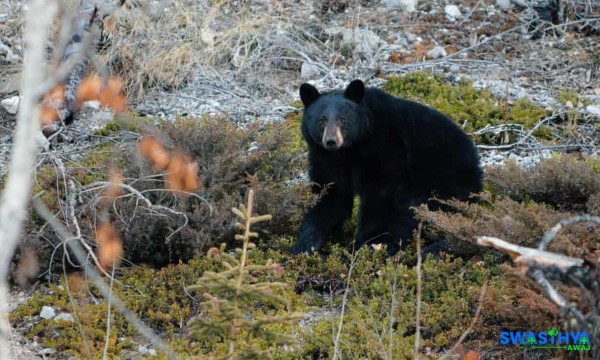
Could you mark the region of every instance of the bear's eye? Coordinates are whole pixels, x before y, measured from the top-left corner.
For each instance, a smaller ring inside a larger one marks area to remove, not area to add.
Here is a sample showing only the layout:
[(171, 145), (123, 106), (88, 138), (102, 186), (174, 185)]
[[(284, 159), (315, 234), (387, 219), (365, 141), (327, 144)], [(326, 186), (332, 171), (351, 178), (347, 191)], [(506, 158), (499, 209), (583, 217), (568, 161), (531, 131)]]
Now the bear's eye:
[(339, 121), (341, 125), (345, 125), (347, 121), (347, 119), (345, 117), (341, 116), (340, 118), (339, 116)]
[(327, 118), (324, 116), (322, 116), (319, 120), (319, 124), (321, 127), (325, 127), (325, 126), (327, 122)]

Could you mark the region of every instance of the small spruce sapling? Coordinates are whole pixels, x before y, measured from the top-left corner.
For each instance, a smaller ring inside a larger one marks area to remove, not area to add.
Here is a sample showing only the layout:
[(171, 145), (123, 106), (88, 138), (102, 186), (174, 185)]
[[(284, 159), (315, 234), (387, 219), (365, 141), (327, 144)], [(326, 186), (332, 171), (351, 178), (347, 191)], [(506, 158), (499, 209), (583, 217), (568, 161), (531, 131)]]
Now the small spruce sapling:
[[(219, 249), (211, 248), (206, 255), (221, 262), (225, 269), (220, 272), (206, 271), (196, 285), (190, 286), (186, 290), (201, 292), (204, 300), (202, 313), (190, 322), (191, 338), (228, 343), (227, 355), (223, 356), (224, 359), (245, 358), (262, 358), (282, 347), (288, 349), (299, 344), (293, 336), (282, 331), (281, 326), (276, 327), (268, 326), (276, 324), (283, 325), (292, 323), (303, 318), (302, 314), (275, 315), (275, 311), (288, 304), (287, 300), (282, 294), (288, 284), (280, 282), (260, 282), (257, 277), (268, 273), (283, 274), (283, 267), (269, 259), (265, 264), (248, 264), (248, 250), (256, 247), (249, 239), (258, 237), (257, 233), (251, 231), (251, 224), (271, 220), (271, 215), (252, 216), (252, 211), (254, 196), (254, 191), (250, 189), (246, 206), (242, 205), (231, 210), (243, 221), (235, 225), (244, 232), (235, 236), (236, 240), (242, 241), (242, 248), (235, 248), (235, 256), (225, 251), (225, 243)], [(259, 344), (268, 344), (264, 350)], [(269, 308), (268, 311), (252, 311)], [(219, 349), (219, 345), (212, 348)]]

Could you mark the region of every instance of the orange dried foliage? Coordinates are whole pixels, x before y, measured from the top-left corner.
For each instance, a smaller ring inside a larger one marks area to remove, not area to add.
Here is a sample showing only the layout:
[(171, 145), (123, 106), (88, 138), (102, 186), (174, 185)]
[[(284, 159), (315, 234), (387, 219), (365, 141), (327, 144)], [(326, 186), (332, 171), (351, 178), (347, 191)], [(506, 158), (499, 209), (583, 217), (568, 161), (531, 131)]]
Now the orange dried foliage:
[(64, 85), (60, 84), (54, 87), (43, 96), (42, 105), (40, 113), (40, 122), (42, 126), (46, 126), (51, 124), (59, 119), (57, 109), (63, 108), (65, 106), (64, 101)]
[(35, 251), (31, 248), (28, 247), (23, 250), (21, 259), (18, 264), (16, 272), (16, 277), (17, 281), (21, 286), (25, 285), (35, 278), (39, 272), (40, 268), (37, 255)]
[(98, 246), (97, 254), (100, 266), (106, 270), (111, 268), (119, 263), (123, 254), (123, 248), (122, 243), (112, 225), (108, 222), (104, 222), (96, 229), (95, 239)]
[(169, 164), (170, 160), (170, 155), (164, 148), (162, 144), (159, 140), (151, 136), (142, 138), (138, 143), (138, 153), (145, 159), (149, 161), (156, 170), (165, 170)]
[(123, 84), (121, 80), (117, 78), (110, 78), (105, 87), (101, 91), (99, 95), (98, 99), (102, 105), (115, 111), (120, 112), (124, 111), (126, 108), (126, 101), (125, 97), (122, 92)]
[(124, 177), (118, 170), (112, 169), (110, 171), (111, 174), (109, 180), (109, 184), (104, 193), (104, 197), (112, 200), (120, 195), (122, 190), (121, 186), (123, 183)]
[(156, 170), (167, 171), (165, 178), (166, 182), (168, 188), (175, 191), (183, 191), (187, 192), (200, 190), (201, 186), (198, 175), (199, 169), (197, 164), (186, 155), (178, 152), (171, 154), (165, 149), (160, 141), (154, 137), (149, 136), (142, 139), (138, 142), (138, 151), (141, 156), (150, 162)]
[(389, 60), (392, 63), (399, 63), (400, 61), (400, 57), (397, 52), (393, 51), (390, 55)]
[(101, 78), (97, 76), (88, 76), (82, 80), (78, 88), (76, 93), (77, 105), (80, 106), (83, 102), (90, 101), (98, 99), (99, 94), (103, 84), (103, 82)]
[(106, 107), (118, 112), (126, 110), (126, 100), (122, 92), (123, 84), (121, 80), (117, 78), (111, 78), (106, 81), (106, 85), (102, 78), (93, 75), (84, 78), (78, 87), (76, 97), (78, 107), (85, 101), (98, 100), (102, 106)]
[(175, 191), (196, 191), (201, 187), (198, 179), (198, 167), (187, 155), (180, 153), (174, 153), (167, 169), (166, 182), (168, 188)]
[[(92, 75), (84, 78), (77, 89), (76, 94), (76, 103), (79, 108), (84, 101), (98, 100), (102, 106), (109, 108), (117, 112), (125, 111), (126, 107), (126, 100), (123, 91), (123, 84), (121, 80), (117, 78), (109, 78), (105, 85), (105, 81), (100, 77)], [(42, 105), (40, 113), (40, 122), (43, 126), (47, 126), (59, 120), (57, 109), (64, 108), (66, 105), (64, 99), (65, 88), (63, 84), (58, 84), (43, 96)]]
[(463, 359), (466, 360), (479, 360), (480, 356), (479, 352), (471, 350), (469, 351), (468, 351), (466, 355), (465, 355)]

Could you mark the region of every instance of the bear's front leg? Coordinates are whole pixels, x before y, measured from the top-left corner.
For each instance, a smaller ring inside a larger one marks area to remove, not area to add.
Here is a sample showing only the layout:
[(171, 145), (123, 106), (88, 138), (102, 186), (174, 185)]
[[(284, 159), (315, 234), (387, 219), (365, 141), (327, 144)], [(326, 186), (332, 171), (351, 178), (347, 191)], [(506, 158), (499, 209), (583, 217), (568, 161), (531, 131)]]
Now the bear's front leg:
[(297, 243), (292, 246), (291, 252), (294, 254), (305, 253), (309, 253), (317, 250), (321, 247), (324, 240), (336, 226), (343, 224), (344, 221), (351, 216), (354, 195), (351, 175), (349, 171), (334, 165), (329, 166), (324, 162), (317, 162), (309, 170), (311, 179), (315, 184), (312, 189), (313, 193), (318, 194), (325, 188), (325, 193), (319, 200), (316, 205), (305, 214), (300, 229)]

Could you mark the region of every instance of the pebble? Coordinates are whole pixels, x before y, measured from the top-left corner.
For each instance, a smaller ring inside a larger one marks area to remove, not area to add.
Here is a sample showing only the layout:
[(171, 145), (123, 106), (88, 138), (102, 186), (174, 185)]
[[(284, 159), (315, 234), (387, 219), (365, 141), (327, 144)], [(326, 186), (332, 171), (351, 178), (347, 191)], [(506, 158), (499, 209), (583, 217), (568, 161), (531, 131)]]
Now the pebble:
[(496, 0), (495, 3), (497, 7), (501, 10), (506, 12), (512, 9), (514, 6), (511, 1), (512, 0)]
[(444, 9), (445, 14), (447, 19), (451, 21), (455, 21), (460, 18), (462, 17), (462, 13), (457, 5), (446, 5)]
[(68, 313), (61, 313), (54, 317), (54, 320), (57, 321), (63, 321), (74, 322), (74, 318), (72, 314)]
[(439, 46), (435, 47), (431, 50), (427, 52), (427, 56), (433, 59), (445, 57), (447, 54), (444, 48)]
[(585, 109), (587, 113), (600, 117), (600, 106), (594, 105), (588, 105)]
[(17, 113), (20, 99), (19, 96), (11, 96), (13, 97), (6, 98), (1, 101), (0, 102), (0, 106), (2, 106), (8, 113), (13, 114), (13, 115)]
[(138, 347), (138, 351), (142, 356), (145, 355), (156, 356), (157, 354), (155, 349), (152, 349), (142, 345), (139, 345)]
[(407, 12), (414, 12), (416, 9), (417, 0), (382, 0), (382, 2), (387, 8), (392, 9), (399, 9), (403, 10)]
[(55, 310), (51, 307), (47, 306), (43, 306), (41, 311), (40, 313), (40, 317), (44, 319), (51, 319), (55, 317), (56, 315)]

